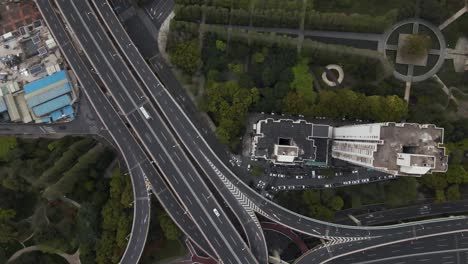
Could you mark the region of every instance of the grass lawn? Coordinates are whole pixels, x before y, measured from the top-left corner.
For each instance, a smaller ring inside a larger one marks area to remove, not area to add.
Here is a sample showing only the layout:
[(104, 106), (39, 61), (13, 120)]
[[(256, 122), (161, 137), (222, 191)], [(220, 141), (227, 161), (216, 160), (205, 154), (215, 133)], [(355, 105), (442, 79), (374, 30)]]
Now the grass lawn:
[(155, 256), (156, 263), (161, 263), (163, 259), (164, 260), (181, 256), (183, 256), (188, 253), (187, 252), (186, 248), (178, 241), (170, 240), (166, 240), (163, 246), (164, 247), (159, 248), (157, 254), (155, 254), (156, 258)]
[(316, 0), (314, 3), (314, 9), (320, 12), (340, 12), (349, 14), (354, 13), (374, 15), (382, 15), (386, 14), (389, 10), (402, 8), (404, 6), (408, 5), (408, 2), (414, 1), (416, 0), (395, 0), (391, 1), (373, 0)]
[(4, 160), (10, 150), (15, 148), (17, 144), (16, 138), (12, 137), (1, 137), (0, 140), (0, 160)]

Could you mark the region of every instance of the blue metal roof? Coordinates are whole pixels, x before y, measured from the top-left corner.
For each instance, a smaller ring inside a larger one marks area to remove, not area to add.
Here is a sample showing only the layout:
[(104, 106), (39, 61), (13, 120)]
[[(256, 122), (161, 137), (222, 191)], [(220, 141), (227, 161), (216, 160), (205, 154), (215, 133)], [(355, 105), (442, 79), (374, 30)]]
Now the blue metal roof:
[(69, 115), (74, 113), (74, 110), (72, 106), (70, 105), (65, 106), (62, 110), (62, 111), (64, 115), (68, 115), (69, 117)]
[(7, 107), (3, 97), (4, 96), (0, 96), (0, 113), (6, 112), (7, 111)]
[(51, 75), (35, 81), (25, 85), (24, 84), (24, 88), (25, 94), (29, 94), (48, 86), (59, 81), (61, 81), (67, 78), (65, 70), (62, 70)]
[(53, 122), (65, 117), (70, 117), (68, 118), (74, 119), (73, 107), (69, 105), (68, 105), (60, 109), (55, 111), (51, 113), (51, 117)]
[(58, 86), (44, 92), (31, 97), (27, 99), (27, 105), (31, 108), (38, 105), (46, 102), (62, 95), (71, 92), (71, 88), (69, 83), (65, 83), (64, 85)]
[(50, 114), (51, 116), (52, 121), (54, 122), (62, 118), (63, 114), (61, 110), (62, 109), (55, 111)]
[(46, 116), (41, 118), (41, 122), (46, 123), (51, 123), (51, 121), (50, 116)]
[(69, 96), (66, 94), (49, 101), (45, 103), (32, 108), (33, 111), (36, 116), (42, 116), (46, 114), (50, 113), (65, 106), (70, 104), (71, 101)]

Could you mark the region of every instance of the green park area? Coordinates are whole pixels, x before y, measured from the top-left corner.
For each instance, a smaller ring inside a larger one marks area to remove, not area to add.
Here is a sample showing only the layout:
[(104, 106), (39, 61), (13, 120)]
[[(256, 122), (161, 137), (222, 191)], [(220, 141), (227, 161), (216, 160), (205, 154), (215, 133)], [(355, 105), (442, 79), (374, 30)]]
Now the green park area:
[[(243, 0), (239, 1), (219, 0), (176, 0), (175, 16), (171, 23), (167, 46), (167, 51), (180, 79), (195, 97), (198, 107), (209, 115), (216, 125), (219, 139), (235, 152), (240, 152), (241, 138), (246, 132), (246, 121), (250, 113), (272, 113), (283, 114), (296, 118), (300, 115), (309, 118), (320, 116), (335, 119), (359, 119), (365, 122), (382, 122), (387, 121), (402, 122), (431, 123), (445, 128), (445, 142), (450, 154), (449, 171), (445, 174), (435, 174), (420, 178), (400, 178), (388, 182), (340, 188), (330, 190), (280, 193), (277, 199), (281, 204), (291, 206), (298, 212), (323, 219), (332, 219), (335, 211), (375, 203), (386, 203), (393, 207), (403, 206), (420, 199), (434, 199), (439, 202), (464, 198), (461, 194), (468, 186), (468, 163), (466, 143), (468, 139), (468, 117), (467, 74), (455, 72), (452, 60), (446, 60), (438, 74), (456, 99), (450, 98), (443, 90), (443, 85), (434, 78), (412, 83), (410, 96), (407, 103), (403, 98), (406, 84), (392, 76), (395, 61), (386, 58), (374, 48), (355, 46), (353, 41), (325, 42), (321, 39), (298, 35), (297, 29), (382, 34), (399, 21), (417, 16), (437, 26), (464, 6), (464, 0), (381, 1), (375, 0)], [(411, 55), (418, 56), (426, 54), (429, 48), (438, 49), (434, 35), (424, 26), (420, 26), (421, 34), (409, 39), (404, 51)], [(320, 77), (328, 64), (339, 64), (345, 72), (344, 82), (335, 87), (328, 87)], [(458, 38), (466, 34), (466, 14), (442, 31), (450, 47), (454, 46)], [(435, 63), (431, 54), (427, 65)], [(399, 37), (390, 35), (390, 42)], [(415, 66), (416, 75), (422, 67)], [(257, 28), (270, 28), (263, 31)]]
[[(127, 243), (127, 237), (131, 230), (133, 211), (133, 192), (130, 178), (122, 173), (114, 161), (116, 157), (114, 151), (91, 138), (65, 137), (57, 140), (41, 139), (19, 139), (1, 138), (2, 156), (0, 163), (0, 223), (0, 263), (6, 263), (17, 252), (17, 256), (7, 263), (13, 264), (28, 263), (68, 263), (59, 254), (64, 254), (85, 264), (96, 263), (106, 264), (119, 262)], [(156, 222), (158, 230), (169, 230), (166, 239), (165, 232), (161, 231), (157, 241), (164, 243), (175, 239), (180, 232), (168, 217)]]

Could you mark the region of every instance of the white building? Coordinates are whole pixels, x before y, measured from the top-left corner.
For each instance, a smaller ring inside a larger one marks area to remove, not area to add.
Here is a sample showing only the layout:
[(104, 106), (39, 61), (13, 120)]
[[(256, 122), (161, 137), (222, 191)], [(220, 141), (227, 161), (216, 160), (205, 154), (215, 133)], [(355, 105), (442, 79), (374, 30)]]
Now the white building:
[(406, 123), (375, 123), (373, 124), (368, 124), (337, 127), (333, 129), (332, 156), (334, 158), (346, 161), (357, 165), (374, 169), (395, 175), (420, 176), (428, 173), (437, 172), (446, 172), (448, 167), (447, 163), (448, 158), (445, 152), (445, 148), (441, 146), (443, 142), (444, 130), (433, 125), (425, 125)]

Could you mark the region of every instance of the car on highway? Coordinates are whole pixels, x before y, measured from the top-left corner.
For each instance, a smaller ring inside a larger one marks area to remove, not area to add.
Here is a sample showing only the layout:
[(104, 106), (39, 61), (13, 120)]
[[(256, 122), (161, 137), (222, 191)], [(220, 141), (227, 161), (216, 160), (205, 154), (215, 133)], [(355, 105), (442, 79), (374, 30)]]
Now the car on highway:
[(215, 208), (214, 207), (213, 211), (216, 216), (219, 217), (220, 215), (219, 211)]

